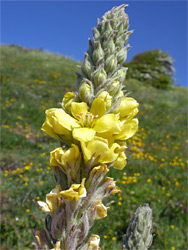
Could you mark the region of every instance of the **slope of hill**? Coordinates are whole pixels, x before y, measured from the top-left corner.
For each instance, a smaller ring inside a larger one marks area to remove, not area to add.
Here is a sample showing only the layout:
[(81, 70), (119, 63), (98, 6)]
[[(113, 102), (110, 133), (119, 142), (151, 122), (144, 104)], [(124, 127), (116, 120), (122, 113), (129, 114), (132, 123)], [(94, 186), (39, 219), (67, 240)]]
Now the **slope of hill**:
[[(50, 138), (39, 130), (45, 118), (44, 111), (49, 108), (57, 107), (61, 101), (65, 92), (69, 90), (75, 90), (76, 76), (74, 72), (80, 70), (76, 67), (77, 63), (62, 56), (35, 50), (29, 50), (16, 46), (1, 46), (1, 52), (2, 61), (1, 70), (2, 93), (1, 98), (2, 115), (1, 134), (2, 147), (1, 154), (1, 214), (1, 238), (1, 249), (33, 249), (32, 242), (32, 229), (44, 226), (44, 213), (38, 210), (37, 200), (45, 200), (45, 195), (55, 184), (49, 162), (49, 152), (59, 146), (58, 142)], [(168, 91), (157, 89), (130, 78), (125, 82), (127, 91), (140, 103), (140, 111), (138, 116), (140, 123), (139, 131), (128, 143), (128, 163), (123, 171), (110, 171), (110, 175), (114, 177), (122, 191), (119, 195), (114, 195), (113, 200), (115, 201), (108, 212), (108, 217), (96, 222), (92, 232), (101, 235), (101, 249), (111, 250), (121, 249), (122, 236), (125, 231), (131, 216), (138, 206), (148, 202), (153, 210), (153, 230), (155, 235), (151, 249), (186, 249), (186, 218), (188, 210), (186, 200), (186, 173), (187, 155), (186, 146), (188, 142), (186, 138), (186, 89), (174, 86)]]

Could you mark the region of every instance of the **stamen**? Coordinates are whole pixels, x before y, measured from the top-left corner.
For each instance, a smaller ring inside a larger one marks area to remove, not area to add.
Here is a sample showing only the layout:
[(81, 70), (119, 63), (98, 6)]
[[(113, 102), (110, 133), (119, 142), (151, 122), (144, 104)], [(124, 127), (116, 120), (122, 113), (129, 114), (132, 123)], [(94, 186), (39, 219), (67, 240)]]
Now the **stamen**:
[(94, 121), (94, 120), (98, 118), (98, 115), (95, 115), (95, 117), (92, 113), (88, 112), (84, 114), (83, 112), (80, 112), (79, 116), (77, 113), (76, 117), (78, 117), (80, 121), (81, 126), (86, 127), (87, 127), (91, 128)]
[(77, 117), (81, 119), (81, 115), (76, 114)]

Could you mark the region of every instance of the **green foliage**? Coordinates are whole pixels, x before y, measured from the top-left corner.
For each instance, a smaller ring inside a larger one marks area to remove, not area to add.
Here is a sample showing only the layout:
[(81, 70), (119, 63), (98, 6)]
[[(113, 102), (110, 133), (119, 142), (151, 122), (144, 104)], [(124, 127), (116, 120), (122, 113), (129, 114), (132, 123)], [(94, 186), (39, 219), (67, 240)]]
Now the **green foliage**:
[[(3, 46), (0, 51), (3, 62), (1, 66), (2, 78), (2, 93), (1, 98), (2, 116), (1, 133), (2, 145), (0, 166), (1, 170), (1, 249), (21, 249), (25, 250), (33, 249), (32, 243), (33, 238), (31, 229), (37, 228), (43, 224), (44, 213), (39, 210), (36, 201), (40, 199), (45, 201), (45, 195), (55, 186), (51, 168), (49, 164), (49, 152), (60, 146), (57, 142), (39, 131), (45, 117), (44, 111), (48, 108), (57, 107), (65, 92), (74, 89), (76, 78), (77, 63), (59, 55), (33, 50), (29, 50), (12, 46)], [(186, 175), (187, 151), (186, 128), (187, 124), (186, 120), (187, 100), (186, 89), (174, 86), (166, 91), (154, 88), (137, 80), (130, 79), (125, 82), (127, 91), (140, 103), (138, 118), (140, 122), (140, 128), (138, 132), (128, 143), (128, 149), (126, 153), (128, 157), (128, 163), (123, 172), (111, 169), (109, 175), (115, 178), (122, 192), (113, 196), (115, 203), (111, 205), (108, 211), (108, 217), (97, 221), (92, 232), (101, 236), (101, 243), (102, 249), (117, 250), (122, 249), (122, 237), (125, 233), (131, 217), (139, 206), (148, 202), (153, 212), (153, 227), (154, 240), (150, 249), (186, 249), (187, 245), (186, 241), (187, 211), (186, 203), (187, 197)]]
[(134, 57), (133, 57), (132, 61), (125, 63), (124, 66), (128, 67), (128, 71), (127, 76), (128, 79), (133, 78), (138, 80), (147, 84), (149, 84), (157, 88), (166, 89), (167, 89), (171, 86), (173, 82), (173, 78), (172, 76), (174, 71), (173, 64), (173, 59), (165, 52), (160, 51), (162, 50), (154, 50), (150, 51), (147, 51), (143, 53), (138, 54)]

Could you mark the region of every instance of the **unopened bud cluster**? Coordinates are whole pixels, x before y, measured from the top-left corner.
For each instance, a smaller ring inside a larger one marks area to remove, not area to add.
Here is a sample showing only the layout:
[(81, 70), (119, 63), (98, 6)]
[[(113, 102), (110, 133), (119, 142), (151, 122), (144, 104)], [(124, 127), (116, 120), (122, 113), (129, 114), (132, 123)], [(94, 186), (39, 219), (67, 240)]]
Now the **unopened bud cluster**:
[(77, 83), (79, 84), (79, 97), (81, 101), (85, 101), (89, 106), (94, 98), (98, 96), (102, 92), (108, 92), (111, 97), (111, 104), (108, 108), (116, 106), (119, 104), (119, 100), (122, 95), (122, 84), (126, 76), (127, 68), (121, 66), (127, 57), (127, 53), (130, 47), (129, 43), (125, 46), (129, 38), (133, 31), (128, 31), (129, 26), (129, 22), (128, 15), (124, 11), (126, 5), (122, 5), (118, 7), (114, 7), (111, 11), (108, 11), (102, 18), (100, 22), (99, 18), (97, 22), (97, 27), (94, 27), (92, 31), (93, 33), (93, 38), (92, 42), (89, 38), (89, 49), (85, 54), (85, 58), (82, 65), (81, 70), (81, 74), (77, 73), (78, 77)]
[(151, 245), (153, 237), (152, 234), (152, 211), (148, 204), (145, 204), (143, 207), (141, 206), (137, 209), (129, 224), (125, 237), (124, 242), (123, 250), (148, 250)]
[(126, 58), (129, 45), (125, 45), (131, 33), (128, 29), (128, 18), (124, 11), (126, 5), (114, 8), (102, 17), (101, 22), (98, 20), (97, 27), (93, 29), (93, 41), (89, 40), (89, 48), (87, 52), (81, 69), (81, 74), (77, 73), (78, 93), (68, 92), (65, 94), (61, 104), (61, 108), (53, 108), (46, 110), (46, 119), (41, 129), (51, 136), (59, 140), (62, 146), (54, 149), (50, 154), (50, 163), (52, 167), (56, 181), (56, 185), (46, 196), (46, 201), (38, 201), (39, 206), (43, 211), (47, 213), (45, 221), (45, 229), (42, 228), (34, 230), (34, 235), (36, 242), (36, 249), (73, 250), (77, 249), (82, 250), (99, 250), (100, 237), (93, 234), (88, 238), (89, 231), (95, 221), (106, 217), (109, 207), (105, 205), (104, 200), (107, 197), (120, 191), (117, 187), (115, 182), (112, 178), (104, 176), (109, 172), (110, 166), (120, 170), (125, 167), (127, 158), (125, 154), (126, 144), (126, 140), (133, 136), (137, 130), (138, 126), (138, 120), (134, 117), (138, 112), (138, 102), (132, 98), (124, 96), (122, 89), (122, 85), (125, 78), (127, 69), (122, 66), (122, 64)]

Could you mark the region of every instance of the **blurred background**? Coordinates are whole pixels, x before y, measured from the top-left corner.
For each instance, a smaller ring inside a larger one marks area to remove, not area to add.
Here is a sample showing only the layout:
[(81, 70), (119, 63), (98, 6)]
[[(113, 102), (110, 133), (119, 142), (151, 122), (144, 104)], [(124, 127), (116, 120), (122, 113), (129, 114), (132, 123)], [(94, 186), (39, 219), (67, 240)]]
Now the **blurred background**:
[(108, 212), (108, 217), (96, 222), (91, 232), (101, 236), (101, 249), (112, 250), (121, 249), (123, 237), (131, 217), (138, 206), (148, 202), (153, 211), (153, 227), (154, 239), (151, 249), (168, 250), (187, 249), (187, 181), (186, 171), (188, 162), (187, 157), (187, 60), (187, 1), (48, 1), (1, 1), (1, 108), (2, 112), (1, 133), (1, 160), (0, 164), (1, 174), (1, 249), (33, 249), (32, 242), (32, 229), (43, 226), (45, 214), (38, 209), (37, 200), (45, 201), (45, 195), (54, 187), (55, 182), (49, 161), (49, 152), (59, 146), (58, 142), (39, 131), (45, 119), (45, 109), (58, 107), (66, 91), (75, 91), (76, 77), (75, 72), (81, 70), (76, 66), (81, 64), (85, 52), (88, 48), (88, 37), (92, 38), (91, 30), (96, 24), (96, 20), (113, 7), (127, 2), (130, 6), (125, 8), (130, 20), (130, 29), (134, 30), (129, 42), (132, 47), (129, 51), (125, 66), (129, 67), (125, 84), (127, 92), (140, 103), (138, 118), (140, 123), (138, 133), (128, 141), (128, 148), (126, 152), (128, 159), (127, 166), (121, 171), (111, 170), (109, 175), (115, 178), (122, 192), (113, 196), (114, 202)]

